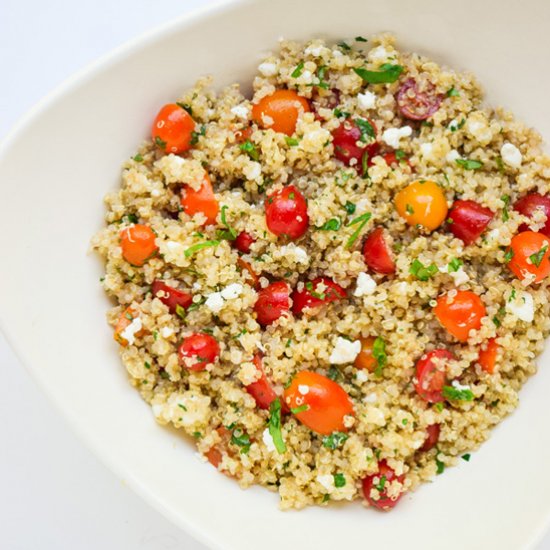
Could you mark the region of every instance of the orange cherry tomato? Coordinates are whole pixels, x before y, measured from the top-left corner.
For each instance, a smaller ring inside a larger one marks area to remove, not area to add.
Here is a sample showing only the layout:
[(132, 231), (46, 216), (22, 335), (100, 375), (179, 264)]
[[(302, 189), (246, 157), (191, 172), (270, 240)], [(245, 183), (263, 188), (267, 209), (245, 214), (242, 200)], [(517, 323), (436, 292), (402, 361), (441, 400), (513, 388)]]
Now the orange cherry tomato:
[(149, 226), (140, 224), (135, 224), (121, 231), (120, 238), (123, 258), (131, 264), (135, 266), (141, 266), (158, 251), (155, 241), (156, 237), (154, 232)]
[(377, 365), (377, 361), (373, 356), (373, 348), (376, 337), (368, 337), (366, 338), (360, 338), (361, 346), (361, 350), (355, 359), (354, 364), (355, 368), (360, 369), (364, 369), (370, 372), (374, 371)]
[(181, 107), (176, 104), (167, 104), (160, 110), (155, 119), (152, 130), (152, 138), (156, 145), (167, 153), (172, 153), (176, 154), (181, 153), (191, 148), (192, 133), (195, 128), (195, 123), (191, 116)]
[[(124, 331), (133, 321), (140, 314), (135, 309), (129, 306), (121, 313), (117, 322), (114, 333), (114, 338), (121, 346), (126, 347), (130, 343), (121, 335)], [(143, 329), (135, 333), (135, 336), (142, 336), (145, 332)]]
[(540, 282), (550, 274), (550, 238), (542, 233), (529, 231), (525, 231), (516, 235), (512, 238), (510, 247), (508, 254), (512, 253), (513, 255), (508, 265), (511, 271), (521, 280), (533, 278), (533, 282)]
[(496, 338), (491, 338), (481, 347), (478, 358), (478, 362), (484, 371), (492, 375), (495, 371), (497, 357), (500, 347), (496, 342)]
[(254, 271), (250, 263), (247, 262), (241, 258), (237, 258), (237, 264), (241, 271), (245, 276), (250, 285), (251, 286), (256, 289), (260, 289), (260, 282), (259, 277)]
[(337, 383), (322, 375), (309, 371), (300, 371), (292, 380), (289, 386), (284, 392), (284, 401), (299, 421), (315, 432), (324, 435), (328, 435), (335, 431), (346, 431), (349, 429), (344, 424), (344, 416), (354, 415), (353, 406), (347, 393)]
[(405, 219), (408, 224), (412, 226), (420, 225), (430, 231), (434, 230), (438, 227), (445, 221), (448, 210), (447, 204), (443, 190), (437, 183), (427, 180), (419, 180), (410, 184), (399, 192), (395, 197), (395, 206), (400, 216)]
[(182, 188), (182, 193), (181, 204), (184, 211), (189, 217), (201, 212), (206, 217), (206, 221), (204, 225), (208, 225), (215, 224), (219, 209), (218, 201), (215, 197), (209, 176), (206, 173), (202, 185), (197, 192), (187, 185)]
[(458, 340), (463, 342), (467, 341), (471, 330), (478, 330), (481, 326), (481, 319), (486, 316), (486, 309), (480, 297), (476, 294), (470, 291), (457, 290), (455, 295), (451, 300), (447, 294), (438, 297), (437, 304), (434, 308), (434, 313), (444, 328)]
[(263, 97), (258, 103), (253, 105), (252, 112), (252, 118), (258, 125), (264, 128), (270, 128), (277, 132), (283, 133), (287, 135), (292, 135), (295, 131), (297, 120), (301, 112), (310, 112), (310, 106), (308, 101), (292, 90), (281, 89), (268, 96)]

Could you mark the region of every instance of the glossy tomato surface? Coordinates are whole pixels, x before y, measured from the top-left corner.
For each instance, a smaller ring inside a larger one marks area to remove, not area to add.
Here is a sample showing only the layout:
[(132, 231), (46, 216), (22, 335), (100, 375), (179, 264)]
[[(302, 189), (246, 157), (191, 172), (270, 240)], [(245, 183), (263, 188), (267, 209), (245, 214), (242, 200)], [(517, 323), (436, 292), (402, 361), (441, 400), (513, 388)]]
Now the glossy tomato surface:
[(290, 310), (290, 288), (287, 282), (281, 281), (277, 281), (260, 290), (254, 308), (259, 325), (266, 326), (273, 323), (283, 315), (288, 314)]

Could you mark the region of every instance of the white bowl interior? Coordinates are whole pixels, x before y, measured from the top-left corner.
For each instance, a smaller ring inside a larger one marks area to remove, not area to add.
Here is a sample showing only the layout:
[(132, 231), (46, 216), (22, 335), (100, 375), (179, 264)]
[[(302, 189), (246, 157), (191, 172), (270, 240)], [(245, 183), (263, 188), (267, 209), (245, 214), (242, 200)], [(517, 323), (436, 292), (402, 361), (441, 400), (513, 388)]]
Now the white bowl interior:
[(521, 392), (521, 407), (495, 431), (491, 439), (466, 463), (445, 472), (436, 481), (407, 496), (391, 514), (381, 514), (352, 505), (285, 513), (278, 511), (276, 496), (258, 487), (246, 491), (198, 460), (190, 443), (174, 431), (158, 428), (149, 409), (128, 383), (104, 316), (108, 305), (98, 282), (102, 270), (98, 259), (87, 254), (90, 237), (102, 224), (104, 193), (118, 185), (120, 164), (148, 134), (151, 120), (160, 105), (173, 98), (202, 74), (213, 73), (217, 87), (236, 80), (246, 85), (262, 53), (274, 48), (279, 37), (302, 39), (314, 36), (340, 38), (386, 31), (397, 33), (401, 47), (425, 53), (442, 63), (475, 72), (487, 90), (489, 103), (504, 105), (549, 137), (550, 119), (539, 115), (546, 113), (550, 74), (545, 70), (550, 42), (550, 3), (540, 0), (529, 3), (469, 0), (451, 3), (434, 0), (353, 0), (336, 2), (268, 0), (253, 2), (232, 2), (174, 23), (122, 49), (67, 84), (23, 122), (0, 149), (0, 170), (3, 267), (0, 271), (0, 315), (2, 328), (19, 356), (91, 448), (154, 505), (206, 543), (223, 549), (277, 549), (290, 542), (295, 548), (325, 548), (365, 546), (393, 549), (404, 547), (431, 549), (495, 548), (516, 550), (531, 545), (544, 527), (550, 511), (550, 432), (544, 424), (548, 415), (549, 352), (540, 359), (541, 372)]

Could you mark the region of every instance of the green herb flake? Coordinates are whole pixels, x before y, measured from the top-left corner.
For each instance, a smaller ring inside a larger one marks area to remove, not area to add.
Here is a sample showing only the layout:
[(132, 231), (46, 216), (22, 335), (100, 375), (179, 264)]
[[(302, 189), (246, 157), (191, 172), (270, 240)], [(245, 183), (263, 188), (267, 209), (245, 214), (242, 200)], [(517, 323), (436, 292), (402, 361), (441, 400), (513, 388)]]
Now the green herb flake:
[(291, 72), (291, 77), (293, 78), (297, 78), (301, 76), (303, 72), (304, 66), (304, 62), (300, 62), (296, 67), (292, 73)]
[(177, 105), (179, 106), (184, 110), (191, 116), (193, 115), (193, 112), (191, 106), (188, 104), (180, 102), (176, 102)]
[(458, 258), (453, 258), (448, 264), (448, 272), (451, 273), (457, 272), (460, 269), (463, 264), (462, 260)]
[(239, 145), (239, 149), (243, 152), (247, 153), (250, 158), (255, 161), (259, 161), (259, 152), (255, 144), (249, 140), (247, 139), (245, 142)]
[(509, 220), (509, 216), (508, 207), (512, 198), (508, 195), (506, 194), (502, 196), (501, 196), (500, 200), (504, 203), (504, 206), (502, 214), (502, 221), (506, 222), (507, 221)]
[(376, 133), (373, 126), (368, 120), (360, 118), (356, 118), (355, 121), (356, 125), (359, 129), (361, 133), (360, 141), (367, 143), (373, 141), (376, 137)]
[(538, 252), (533, 254), (529, 256), (529, 258), (533, 265), (534, 265), (538, 268), (541, 264), (543, 260), (545, 254), (548, 249), (548, 245), (546, 245), (541, 248)]
[(327, 502), (330, 500), (330, 495), (328, 494), (324, 494), (322, 499), (322, 503), (326, 503)]
[(372, 354), (373, 358), (377, 361), (377, 365), (375, 369), (375, 374), (381, 377), (383, 368), (387, 365), (387, 356), (385, 346), (386, 346), (385, 342), (381, 337), (377, 337), (373, 343)]
[(279, 454), (286, 452), (286, 446), (282, 438), (281, 425), (281, 403), (278, 397), (270, 405), (269, 427), (269, 431), (276, 449)]
[(471, 457), (472, 456), (468, 453), (461, 456), (461, 458), (467, 462), (469, 462)]
[(250, 448), (251, 443), (249, 435), (241, 428), (238, 427), (233, 429), (231, 437), (231, 443), (239, 447), (242, 454), (247, 454)]
[(408, 203), (406, 205), (406, 210), (407, 214), (411, 215), (415, 212), (413, 207)]
[(512, 259), (514, 256), (514, 251), (510, 248), (511, 249), (507, 250), (504, 256), (504, 259), (506, 263), (509, 263)]
[(455, 97), (460, 96), (460, 94), (458, 90), (453, 86), (447, 91), (446, 95), (449, 97)]
[(470, 389), (457, 388), (453, 386), (444, 386), (442, 392), (443, 397), (449, 400), (454, 401), (472, 401), (475, 397)]
[(309, 405), (305, 404), (301, 405), (301, 406), (293, 408), (290, 409), (292, 414), (298, 414), (305, 411), (309, 410)]
[(387, 479), (385, 475), (382, 475), (379, 479), (379, 481), (375, 486), (376, 489), (381, 493), (383, 492), (387, 481)]
[(205, 125), (201, 125), (199, 132), (195, 131), (191, 132), (191, 140), (190, 144), (192, 145), (196, 145), (199, 141), (200, 136), (205, 136), (206, 132), (206, 127)]
[(141, 154), (137, 154), (133, 157), (132, 157), (135, 162), (139, 162), (140, 163), (144, 160), (142, 155)]
[(185, 310), (180, 304), (176, 304), (176, 313), (181, 319), (185, 319), (186, 315), (186, 311)]
[(333, 365), (329, 368), (329, 369), (327, 373), (327, 377), (332, 380), (336, 382), (342, 379), (342, 377), (341, 373), (339, 369)]
[(428, 281), (431, 277), (438, 272), (437, 264), (433, 263), (428, 266), (424, 266), (422, 262), (417, 259), (415, 259), (410, 266), (409, 273), (416, 277), (419, 280), (424, 282)]
[(361, 36), (357, 36), (356, 38), (355, 36), (355, 41), (358, 42), (367, 42), (369, 41), (365, 38)]
[(236, 239), (237, 235), (237, 231), (229, 226), (226, 217), (226, 212), (228, 209), (228, 205), (223, 205), (221, 209), (221, 219), (222, 225), (226, 227), (226, 229), (218, 229), (216, 232), (218, 238), (222, 240), (227, 240), (232, 241)]
[(348, 201), (344, 206), (344, 208), (348, 214), (352, 215), (356, 210), (356, 206), (355, 204)]
[(398, 161), (401, 161), (406, 159), (406, 153), (401, 149), (397, 149), (395, 152), (395, 156)]
[(317, 230), (328, 231), (336, 231), (340, 229), (342, 223), (341, 222), (340, 218), (332, 218), (323, 224), (322, 226), (316, 227)]
[(326, 75), (327, 67), (325, 66), (320, 66), (317, 72), (317, 77), (319, 81), (317, 85), (320, 88), (327, 90), (329, 89), (329, 83), (324, 80)]
[(439, 459), (437, 455), (436, 456), (435, 460), (437, 468), (437, 472), (435, 472), (439, 475), (443, 473), (445, 469), (445, 464), (441, 461)]
[(481, 161), (470, 159), (462, 159), (458, 158), (460, 159), (455, 159), (456, 164), (460, 166), (466, 170), (477, 170), (481, 168), (482, 168), (483, 164)]
[(439, 412), (441, 412), (443, 411), (445, 407), (443, 402), (439, 402), (434, 405), (435, 409)]
[(379, 84), (396, 82), (401, 74), (404, 70), (404, 67), (400, 65), (390, 64), (385, 63), (381, 66), (379, 71), (373, 71), (362, 68), (353, 68), (354, 72), (366, 82), (370, 84)]
[(144, 363), (144, 367), (147, 369), (151, 369), (151, 366), (149, 362), (145, 361)]
[(155, 144), (162, 149), (165, 149), (167, 145), (166, 141), (162, 140), (159, 136), (155, 136)]
[(408, 422), (408, 419), (402, 419), (402, 424), (403, 426), (407, 426)]
[(292, 147), (297, 146), (298, 146), (300, 141), (299, 139), (288, 136), (285, 136), (285, 140), (286, 144)]
[(368, 173), (368, 160), (369, 156), (367, 150), (365, 150), (362, 156), (361, 167), (362, 165), (362, 176), (365, 180), (366, 179), (370, 177)]
[(346, 484), (346, 479), (344, 474), (340, 473), (337, 473), (333, 475), (334, 480), (334, 484), (336, 488), (340, 488), (345, 486)]
[(346, 51), (350, 51), (351, 49), (351, 48), (346, 42), (342, 41), (337, 44), (342, 50)]
[(185, 257), (187, 258), (191, 256), (196, 252), (202, 249), (210, 247), (214, 247), (219, 245), (221, 241), (219, 240), (211, 240), (207, 241), (193, 245), (185, 250), (184, 253)]
[(188, 409), (183, 404), (179, 403), (178, 403), (178, 407), (182, 409), (183, 411), (187, 412)]
[(355, 242), (359, 236), (361, 232), (372, 216), (372, 213), (367, 212), (350, 221), (346, 226), (349, 227), (355, 225), (359, 226), (349, 238), (345, 246), (346, 248), (350, 248)]
[(347, 118), (351, 116), (349, 112), (343, 111), (339, 108), (335, 108), (333, 111), (334, 116), (338, 118)]
[(324, 436), (322, 440), (322, 445), (326, 448), (333, 450), (335, 450), (343, 446), (343, 445), (349, 436), (345, 433), (336, 431), (331, 434)]

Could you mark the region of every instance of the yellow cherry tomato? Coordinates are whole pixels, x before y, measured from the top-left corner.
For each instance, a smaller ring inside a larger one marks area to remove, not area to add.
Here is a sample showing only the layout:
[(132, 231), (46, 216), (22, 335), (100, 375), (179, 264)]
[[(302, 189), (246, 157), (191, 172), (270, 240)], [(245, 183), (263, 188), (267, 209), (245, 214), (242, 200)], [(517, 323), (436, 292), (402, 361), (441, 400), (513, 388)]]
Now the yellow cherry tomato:
[(410, 184), (399, 192), (395, 197), (395, 206), (400, 216), (405, 219), (408, 224), (414, 226), (419, 225), (430, 231), (434, 230), (442, 224), (446, 219), (448, 210), (446, 199), (442, 188), (435, 182), (428, 180), (419, 180)]

